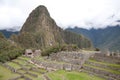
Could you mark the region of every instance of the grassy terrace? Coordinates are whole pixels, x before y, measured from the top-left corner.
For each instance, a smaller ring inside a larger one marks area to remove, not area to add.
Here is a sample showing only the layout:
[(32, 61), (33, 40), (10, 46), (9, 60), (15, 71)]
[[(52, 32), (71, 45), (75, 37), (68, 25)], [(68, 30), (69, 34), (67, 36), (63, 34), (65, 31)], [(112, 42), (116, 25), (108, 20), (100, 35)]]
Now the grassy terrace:
[(93, 62), (98, 64), (105, 65), (113, 67), (120, 68), (120, 65), (118, 64), (113, 64), (105, 62), (99, 62), (93, 59), (90, 59), (89, 62)]
[(29, 73), (35, 74), (38, 75), (42, 75), (40, 73), (33, 71), (29, 71)]
[(52, 72), (47, 74), (50, 79), (53, 80), (104, 80), (104, 79), (91, 75), (88, 74), (83, 72), (78, 73), (80, 72), (75, 72), (73, 71), (69, 72), (62, 70), (54, 72)]
[(17, 64), (13, 62), (7, 62), (7, 64), (15, 69), (16, 69), (16, 70), (21, 68), (20, 65)]
[(18, 59), (27, 60), (27, 61), (31, 59), (31, 58), (23, 56), (19, 57), (18, 58)]
[(89, 63), (90, 62), (97, 64), (100, 64), (104, 66), (105, 65), (109, 67), (107, 68), (105, 68), (94, 66), (90, 64), (84, 64), (84, 66), (86, 66), (97, 69), (109, 72), (115, 74), (120, 74), (120, 71), (115, 70), (108, 68), (111, 67), (112, 67), (120, 69), (120, 65), (119, 64), (115, 64), (104, 62), (99, 62), (93, 59), (89, 59)]
[[(41, 73), (45, 73), (45, 75), (46, 75), (52, 80), (104, 80), (104, 79), (97, 77), (93, 75), (88, 74), (83, 72), (75, 72), (73, 71), (69, 72), (62, 70), (57, 71), (47, 72), (47, 70), (41, 69), (36, 67), (35, 65), (31, 64), (28, 62), (27, 61), (31, 59), (23, 56), (22, 56), (17, 59), (13, 60), (13, 62), (9, 62), (5, 63), (12, 67), (16, 69), (19, 69), (21, 70), (17, 70), (17, 72), (22, 73), (23, 76), (24, 74), (24, 76), (29, 78), (33, 80), (45, 80), (43, 74)], [(18, 76), (20, 76), (20, 75), (16, 73), (12, 73), (11, 71), (6, 68), (2, 66), (0, 66), (0, 80), (6, 80), (10, 79), (15, 78)], [(44, 58), (40, 57), (35, 58), (39, 61), (40, 60), (50, 63), (48, 62), (52, 62), (53, 61), (44, 60)], [(28, 74), (29, 73), (34, 74), (39, 76), (37, 77), (35, 77)], [(19, 78), (21, 79), (17, 79), (20, 80), (24, 80), (24, 78)], [(21, 68), (22, 67), (26, 69), (24, 71), (24, 69), (20, 69)], [(15, 62), (19, 63), (21, 65), (16, 64)], [(33, 70), (29, 69), (31, 68), (35, 68)], [(57, 63), (56, 61), (55, 63)]]
[(16, 59), (12, 61), (17, 62), (20, 64), (25, 65), (27, 64), (27, 61), (23, 61), (18, 59)]
[(96, 69), (101, 70), (115, 74), (120, 74), (120, 72), (118, 71), (117, 71), (110, 69), (106, 69), (94, 66), (88, 65), (89, 64), (84, 64), (84, 66), (86, 66)]
[(21, 76), (18, 74), (12, 73), (11, 71), (1, 65), (0, 66), (0, 80), (8, 80), (9, 78), (13, 78), (17, 76)]
[(23, 74), (27, 72), (23, 70), (18, 70), (18, 72)]
[[(13, 62), (11, 61), (12, 62), (7, 62), (6, 64), (12, 67), (18, 71), (16, 72), (22, 73), (24, 76), (29, 78), (33, 80), (44, 80), (42, 78), (42, 74), (39, 72), (46, 72), (46, 70), (37, 68), (35, 65), (31, 64), (28, 62), (27, 61), (31, 59), (23, 56), (22, 56), (17, 59), (13, 60)], [(16, 73), (13, 73), (9, 70), (6, 68), (2, 66), (0, 66), (0, 73), (4, 72), (4, 74), (0, 74), (0, 80), (6, 80), (10, 79), (15, 78), (18, 76), (21, 76)], [(39, 75), (37, 76), (39, 77), (35, 77), (25, 73), (29, 72), (28, 73)], [(36, 68), (36, 71), (30, 70), (29, 69), (32, 68)], [(17, 79), (20, 80), (26, 80), (23, 78), (19, 78), (21, 79)], [(26, 70), (21, 69), (21, 68), (25, 68)], [(7, 77), (6, 75), (7, 73)], [(17, 64), (18, 63), (20, 64)], [(19, 69), (21, 70), (18, 70)]]

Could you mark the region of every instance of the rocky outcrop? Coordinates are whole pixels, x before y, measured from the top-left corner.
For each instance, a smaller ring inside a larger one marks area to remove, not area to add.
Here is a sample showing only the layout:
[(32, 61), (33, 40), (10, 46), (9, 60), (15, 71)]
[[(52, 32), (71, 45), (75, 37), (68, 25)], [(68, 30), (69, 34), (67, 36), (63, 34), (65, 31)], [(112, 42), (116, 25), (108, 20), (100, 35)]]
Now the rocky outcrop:
[(92, 45), (90, 41), (84, 37), (80, 35), (77, 35), (77, 34), (66, 31), (65, 31), (59, 27), (58, 27), (56, 23), (51, 17), (46, 7), (42, 5), (40, 6), (39, 6), (31, 12), (29, 16), (23, 26), (18, 36), (15, 36), (15, 35), (10, 38), (12, 39), (23, 47), (28, 48), (44, 48), (49, 46), (65, 44), (76, 44), (81, 48), (90, 48)]

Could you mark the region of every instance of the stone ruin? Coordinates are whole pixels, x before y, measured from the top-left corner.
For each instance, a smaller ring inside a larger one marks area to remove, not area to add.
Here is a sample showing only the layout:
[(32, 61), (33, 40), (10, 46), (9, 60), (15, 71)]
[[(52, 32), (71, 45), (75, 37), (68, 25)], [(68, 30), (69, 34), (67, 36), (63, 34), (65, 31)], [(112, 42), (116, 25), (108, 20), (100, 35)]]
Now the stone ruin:
[(34, 56), (41, 55), (41, 50), (39, 49), (40, 50), (36, 50), (26, 49), (25, 52), (25, 56), (33, 58)]
[(35, 58), (31, 59), (31, 63), (35, 64), (36, 65), (40, 68), (43, 68), (48, 70), (49, 71), (62, 70), (73, 71), (71, 70), (77, 71), (81, 71), (81, 69), (83, 66), (83, 65), (88, 58), (89, 60), (89, 57), (93, 54), (89, 53), (86, 53), (74, 51), (72, 52), (62, 52), (54, 53), (49, 55), (49, 58), (45, 57), (44, 56), (44, 60), (36, 60)]
[(118, 49), (116, 52), (114, 52), (112, 51), (111, 53), (108, 49), (104, 54), (106, 54), (106, 56), (119, 57), (120, 57), (120, 53)]

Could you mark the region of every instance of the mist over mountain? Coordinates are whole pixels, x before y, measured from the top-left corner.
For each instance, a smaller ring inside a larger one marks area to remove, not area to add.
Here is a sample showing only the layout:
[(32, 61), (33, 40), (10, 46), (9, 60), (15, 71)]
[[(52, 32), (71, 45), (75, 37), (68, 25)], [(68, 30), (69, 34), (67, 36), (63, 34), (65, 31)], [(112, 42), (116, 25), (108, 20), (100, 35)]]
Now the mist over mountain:
[(14, 27), (8, 28), (0, 29), (0, 32), (2, 32), (6, 38), (11, 38), (9, 37), (13, 34), (18, 34), (21, 28), (20, 26), (12, 26)]
[(67, 28), (66, 30), (74, 32), (80, 34), (82, 34), (87, 37), (93, 42), (94, 46), (101, 49), (102, 50), (109, 49), (111, 51), (115, 51), (120, 50), (120, 25), (115, 25), (117, 26), (109, 26), (105, 28), (102, 29), (98, 28), (100, 29), (95, 29), (93, 28), (89, 30), (87, 29), (75, 27), (76, 28)]
[(0, 30), (0, 32), (2, 32), (6, 38), (11, 38), (9, 37), (13, 34), (18, 34), (19, 32), (19, 31), (7, 30)]

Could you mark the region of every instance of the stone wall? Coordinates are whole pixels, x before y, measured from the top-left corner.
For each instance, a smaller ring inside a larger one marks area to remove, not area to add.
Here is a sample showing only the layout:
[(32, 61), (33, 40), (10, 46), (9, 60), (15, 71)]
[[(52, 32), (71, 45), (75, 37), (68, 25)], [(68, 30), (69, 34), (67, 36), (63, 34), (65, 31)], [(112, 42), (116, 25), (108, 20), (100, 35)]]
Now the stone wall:
[(120, 58), (115, 56), (106, 56), (105, 54), (99, 53), (98, 55), (98, 53), (94, 55), (93, 59), (94, 59), (98, 61), (104, 62), (115, 63), (120, 64)]
[(81, 65), (81, 63), (83, 60), (85, 55), (80, 52), (57, 52), (59, 53), (55, 53), (51, 54), (49, 58), (52, 60), (59, 61), (60, 62), (64, 62), (77, 65)]
[(82, 66), (85, 62), (91, 55), (92, 54), (87, 53), (77, 52), (73, 51), (75, 52), (60, 52), (51, 54), (48, 58), (45, 58), (45, 60), (40, 60), (32, 59), (31, 62), (32, 63), (37, 65), (38, 67), (46, 69), (49, 71), (50, 70), (61, 70), (59, 69), (63, 70), (62, 69), (69, 71), (73, 70), (77, 71), (81, 71), (80, 70)]
[(93, 66), (100, 67), (106, 69), (107, 69), (118, 70), (116, 71), (120, 70), (120, 69), (113, 66), (111, 66), (103, 64), (96, 63), (94, 62), (86, 61), (85, 63), (90, 65)]
[(104, 54), (107, 56), (117, 57), (120, 58), (120, 51), (118, 50), (114, 52), (112, 51), (111, 53), (109, 50), (105, 50), (105, 51), (100, 52)]
[(93, 72), (102, 76), (106, 76), (116, 79), (120, 79), (120, 75), (118, 74), (114, 74), (106, 71), (93, 68), (92, 67), (84, 66), (84, 68), (85, 70)]
[(48, 71), (52, 71), (53, 69), (53, 71), (60, 70), (65, 70), (69, 71), (73, 70), (76, 71), (80, 71), (81, 65), (75, 65), (67, 63), (60, 63), (52, 62), (48, 62), (42, 61), (32, 60), (32, 62), (40, 68), (47, 69)]

